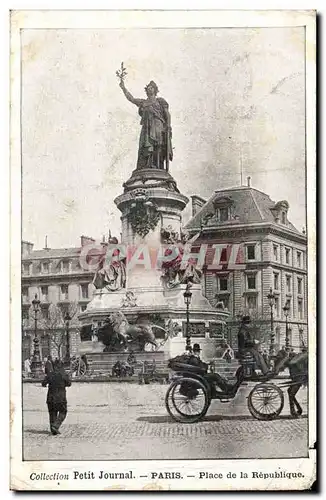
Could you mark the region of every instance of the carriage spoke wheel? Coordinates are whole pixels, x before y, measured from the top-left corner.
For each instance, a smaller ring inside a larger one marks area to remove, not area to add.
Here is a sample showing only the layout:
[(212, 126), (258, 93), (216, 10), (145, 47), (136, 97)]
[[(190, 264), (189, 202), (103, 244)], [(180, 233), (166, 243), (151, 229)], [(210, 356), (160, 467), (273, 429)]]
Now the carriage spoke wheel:
[(80, 359), (77, 373), (78, 376), (84, 376), (86, 374), (87, 368), (85, 363), (82, 359), (81, 361)]
[(199, 380), (191, 378), (181, 378), (172, 382), (166, 394), (165, 401), (166, 408), (171, 417), (176, 421), (186, 423), (193, 423), (199, 421), (205, 416), (210, 404), (210, 399), (206, 387)]
[(283, 392), (277, 385), (263, 383), (255, 386), (250, 393), (248, 399), (248, 407), (251, 414), (254, 418), (261, 420), (272, 420), (279, 416), (283, 409), (284, 405), (284, 397)]

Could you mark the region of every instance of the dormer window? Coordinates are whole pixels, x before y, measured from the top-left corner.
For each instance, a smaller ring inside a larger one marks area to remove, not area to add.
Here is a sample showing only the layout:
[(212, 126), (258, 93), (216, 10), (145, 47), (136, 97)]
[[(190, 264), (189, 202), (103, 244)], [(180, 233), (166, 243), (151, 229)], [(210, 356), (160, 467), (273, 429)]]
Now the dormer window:
[(70, 261), (66, 260), (61, 262), (61, 272), (64, 273), (69, 273), (70, 271)]
[(217, 213), (219, 221), (222, 222), (227, 222), (225, 221), (229, 220), (229, 208), (227, 207), (222, 207), (218, 209), (218, 213)]
[(230, 197), (226, 196), (219, 196), (221, 197), (215, 199), (213, 203), (216, 213), (216, 217), (218, 221), (222, 223), (225, 222), (229, 221), (231, 218), (231, 209), (233, 205), (233, 201)]
[(271, 210), (274, 216), (275, 222), (278, 223), (285, 225), (287, 224), (287, 216), (289, 208), (289, 204), (286, 200), (282, 200), (284, 201), (277, 202), (273, 208)]
[(48, 274), (50, 269), (50, 267), (49, 262), (43, 262), (41, 266), (42, 273), (44, 274)]
[(23, 263), (23, 273), (25, 276), (29, 276), (31, 273), (31, 263)]

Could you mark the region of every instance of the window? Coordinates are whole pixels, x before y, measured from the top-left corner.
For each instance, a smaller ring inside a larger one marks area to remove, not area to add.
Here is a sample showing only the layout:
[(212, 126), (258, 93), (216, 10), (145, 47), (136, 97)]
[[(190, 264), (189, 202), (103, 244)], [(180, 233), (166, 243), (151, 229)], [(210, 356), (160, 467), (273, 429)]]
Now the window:
[(278, 317), (280, 316), (280, 301), (279, 297), (275, 297), (275, 307), (274, 312), (275, 310), (275, 316)]
[(23, 287), (22, 290), (22, 295), (23, 301), (28, 301), (29, 298), (28, 287)]
[(297, 292), (300, 296), (302, 293), (303, 288), (302, 283), (303, 282), (302, 278), (298, 278), (297, 281)]
[(303, 318), (303, 303), (302, 299), (298, 299), (298, 317), (301, 321)]
[(291, 276), (286, 276), (286, 293), (289, 294), (291, 293)]
[(247, 296), (246, 301), (246, 305), (247, 309), (251, 310), (253, 309), (257, 309), (257, 297), (255, 296)]
[(84, 312), (86, 310), (87, 306), (88, 305), (85, 304), (81, 305), (80, 310), (82, 312)]
[(275, 330), (275, 339), (277, 348), (280, 349), (281, 337), (280, 328), (278, 325)]
[(285, 260), (286, 264), (290, 265), (290, 249), (286, 248), (285, 251)]
[(31, 274), (31, 264), (29, 263), (24, 263), (23, 266), (23, 274), (27, 276)]
[(61, 293), (61, 300), (68, 300), (68, 285), (61, 285), (60, 289)]
[(227, 262), (228, 258), (227, 260), (227, 249), (225, 246), (224, 249), (223, 247), (221, 251), (220, 262), (222, 263)]
[(274, 290), (279, 290), (279, 274), (277, 273), (273, 273), (274, 281)]
[(49, 273), (49, 263), (47, 262), (43, 262), (42, 265), (42, 273), (47, 274)]
[(289, 346), (291, 347), (293, 346), (292, 341), (293, 343), (292, 334), (292, 328), (288, 328), (288, 334)]
[(89, 298), (88, 289), (88, 284), (81, 284), (81, 298), (83, 299), (87, 299)]
[(247, 245), (247, 260), (255, 260), (255, 245)]
[(228, 278), (225, 276), (223, 277), (218, 278), (218, 287), (219, 291), (227, 291), (228, 289)]
[(48, 307), (44, 306), (46, 307), (41, 307), (42, 315), (43, 318), (45, 319), (49, 319), (49, 307)]
[(278, 245), (275, 245), (274, 243), (273, 248), (273, 253), (274, 261), (278, 261)]
[(302, 266), (302, 256), (301, 252), (298, 251), (297, 254), (297, 267), (301, 268)]
[(248, 290), (255, 290), (256, 288), (256, 274), (248, 274), (247, 277), (247, 286)]
[(220, 222), (224, 222), (228, 220), (229, 218), (229, 209), (226, 207), (219, 209), (219, 220)]
[(286, 224), (286, 213), (284, 212), (282, 212), (281, 216), (282, 224)]
[(47, 301), (48, 299), (48, 286), (41, 286), (41, 300), (43, 301)]

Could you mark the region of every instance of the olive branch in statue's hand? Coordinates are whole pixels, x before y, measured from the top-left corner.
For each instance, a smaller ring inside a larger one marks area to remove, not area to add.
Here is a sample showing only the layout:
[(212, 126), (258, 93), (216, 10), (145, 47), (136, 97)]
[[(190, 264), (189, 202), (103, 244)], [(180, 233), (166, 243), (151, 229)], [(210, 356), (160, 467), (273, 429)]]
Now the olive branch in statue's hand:
[(118, 69), (116, 72), (116, 76), (120, 79), (120, 86), (123, 86), (124, 84), (124, 80), (127, 75), (127, 73), (126, 69), (123, 64), (123, 62), (121, 62), (121, 66), (119, 71)]

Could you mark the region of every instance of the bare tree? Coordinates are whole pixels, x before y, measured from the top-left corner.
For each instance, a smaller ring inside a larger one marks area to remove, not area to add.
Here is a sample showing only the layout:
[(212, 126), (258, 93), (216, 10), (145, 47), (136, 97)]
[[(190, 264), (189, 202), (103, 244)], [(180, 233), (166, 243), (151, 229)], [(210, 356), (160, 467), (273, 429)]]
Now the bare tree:
[[(65, 345), (66, 339), (66, 330), (65, 321), (64, 319), (67, 312), (70, 317), (70, 324), (74, 327), (79, 324), (77, 315), (78, 311), (78, 304), (75, 302), (70, 302), (65, 304), (61, 307), (56, 304), (50, 303), (49, 307), (45, 309), (41, 308), (38, 314), (38, 328), (43, 330), (49, 337), (51, 347), (55, 348), (57, 352), (57, 356), (60, 360), (61, 356), (62, 346)], [(31, 306), (29, 317), (30, 317), (30, 324), (35, 320), (35, 312)]]

